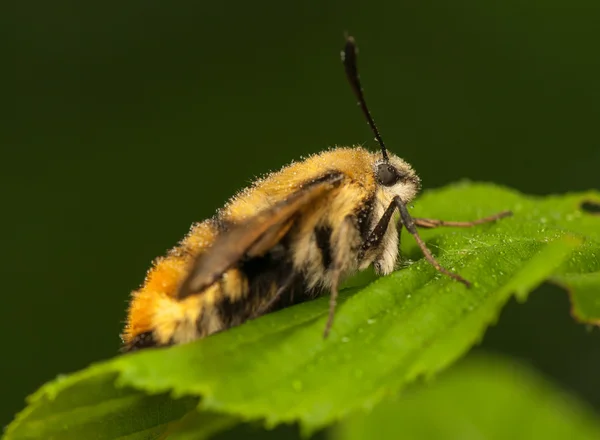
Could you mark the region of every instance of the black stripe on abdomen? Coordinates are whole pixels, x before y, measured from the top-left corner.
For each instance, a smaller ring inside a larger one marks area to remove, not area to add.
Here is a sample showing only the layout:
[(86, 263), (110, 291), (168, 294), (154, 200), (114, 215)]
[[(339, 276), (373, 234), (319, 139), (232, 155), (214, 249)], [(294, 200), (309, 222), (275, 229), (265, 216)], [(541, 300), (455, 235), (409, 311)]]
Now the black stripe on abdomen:
[(373, 209), (375, 201), (375, 194), (374, 194), (366, 200), (360, 205), (359, 209), (355, 212), (357, 223), (361, 238), (363, 241), (367, 240), (371, 232), (370, 229), (371, 224), (373, 215)]
[(333, 261), (331, 241), (332, 228), (328, 226), (320, 226), (315, 229), (314, 235), (317, 247), (321, 254), (322, 262), (324, 269), (328, 269), (331, 265)]

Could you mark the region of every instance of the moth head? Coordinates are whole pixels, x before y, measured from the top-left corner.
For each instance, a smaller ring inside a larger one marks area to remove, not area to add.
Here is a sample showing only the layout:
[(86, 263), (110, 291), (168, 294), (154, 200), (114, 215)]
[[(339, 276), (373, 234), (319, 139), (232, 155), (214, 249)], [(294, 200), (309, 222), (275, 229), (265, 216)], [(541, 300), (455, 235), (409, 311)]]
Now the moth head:
[(380, 157), (373, 162), (373, 171), (376, 183), (381, 192), (385, 193), (386, 199), (391, 199), (397, 195), (406, 203), (410, 202), (420, 190), (420, 179), (410, 165), (402, 159), (392, 154), (388, 154), (387, 160), (382, 158), (380, 154), (376, 155)]

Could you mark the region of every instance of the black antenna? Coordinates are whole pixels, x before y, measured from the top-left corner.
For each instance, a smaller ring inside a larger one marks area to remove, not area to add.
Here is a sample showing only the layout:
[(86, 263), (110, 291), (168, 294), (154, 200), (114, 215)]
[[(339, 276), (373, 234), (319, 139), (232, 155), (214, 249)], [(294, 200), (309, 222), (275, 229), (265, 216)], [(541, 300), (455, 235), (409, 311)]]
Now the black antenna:
[(346, 74), (354, 93), (371, 129), (374, 134), (376, 139), (380, 146), (384, 160), (389, 161), (387, 150), (371, 115), (367, 106), (359, 77), (357, 66), (357, 54), (358, 50), (354, 38), (351, 36), (346, 36), (346, 43), (344, 49), (341, 53), (342, 61), (344, 65)]

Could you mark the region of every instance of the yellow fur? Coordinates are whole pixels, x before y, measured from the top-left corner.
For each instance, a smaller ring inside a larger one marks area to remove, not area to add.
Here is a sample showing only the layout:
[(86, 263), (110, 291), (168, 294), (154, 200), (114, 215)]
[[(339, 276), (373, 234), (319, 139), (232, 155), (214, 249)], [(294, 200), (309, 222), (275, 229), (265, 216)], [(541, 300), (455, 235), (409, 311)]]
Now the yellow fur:
[(375, 181), (370, 170), (374, 158), (379, 156), (361, 148), (338, 148), (308, 157), (305, 161), (293, 163), (279, 171), (258, 180), (250, 187), (237, 194), (225, 206), (220, 213), (223, 218), (234, 223), (242, 221), (262, 210), (269, 207), (275, 202), (283, 199), (299, 189), (302, 185), (311, 180), (320, 177), (328, 171), (340, 171), (351, 180), (368, 192), (375, 189)]

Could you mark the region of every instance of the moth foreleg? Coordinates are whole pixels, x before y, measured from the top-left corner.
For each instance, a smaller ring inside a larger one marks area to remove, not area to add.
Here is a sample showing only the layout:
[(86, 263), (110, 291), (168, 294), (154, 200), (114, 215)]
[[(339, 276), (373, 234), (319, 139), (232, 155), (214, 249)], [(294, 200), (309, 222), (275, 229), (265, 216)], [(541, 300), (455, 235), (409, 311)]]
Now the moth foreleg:
[(417, 231), (415, 221), (410, 215), (405, 205), (399, 197), (395, 197), (393, 201), (399, 209), (402, 222), (408, 231), (414, 238), (421, 250), (426, 260), (439, 272), (445, 274), (469, 287), (471, 286), (471, 283), (459, 275), (443, 267), (439, 263), (431, 253)]
[(435, 219), (423, 218), (412, 218), (416, 226), (424, 228), (451, 227), (469, 227), (492, 222), (507, 217), (512, 216), (512, 211), (503, 211), (493, 215), (472, 221), (447, 221)]
[(359, 262), (369, 250), (378, 248), (382, 241), (396, 207), (395, 203), (393, 201), (387, 208), (378, 222), (367, 238), (363, 243), (359, 252), (359, 257)]

